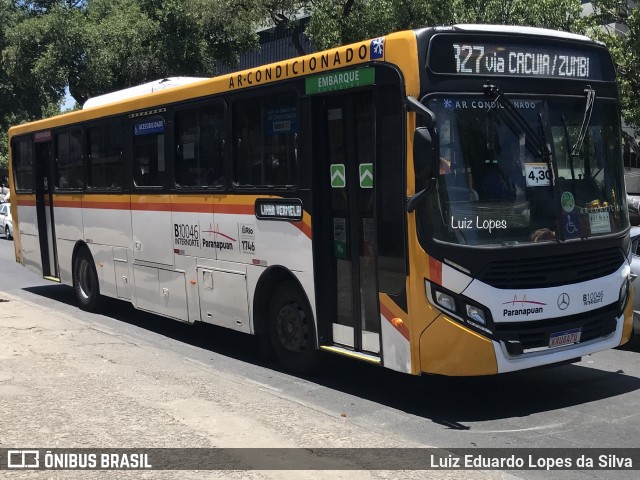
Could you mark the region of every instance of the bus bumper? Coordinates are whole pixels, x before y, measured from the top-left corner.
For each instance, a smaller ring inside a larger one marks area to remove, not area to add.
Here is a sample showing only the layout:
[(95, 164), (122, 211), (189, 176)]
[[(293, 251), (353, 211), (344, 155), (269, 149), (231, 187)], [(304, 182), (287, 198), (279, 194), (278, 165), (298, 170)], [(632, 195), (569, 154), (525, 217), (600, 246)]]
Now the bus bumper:
[(471, 376), (490, 375), (521, 370), (570, 361), (578, 357), (617, 347), (630, 339), (633, 327), (633, 298), (630, 297), (623, 315), (616, 318), (616, 330), (607, 337), (602, 337), (586, 342), (514, 356), (509, 355), (501, 343), (485, 337), (448, 318), (441, 314), (420, 336), (420, 350), (421, 372), (426, 373), (453, 376)]

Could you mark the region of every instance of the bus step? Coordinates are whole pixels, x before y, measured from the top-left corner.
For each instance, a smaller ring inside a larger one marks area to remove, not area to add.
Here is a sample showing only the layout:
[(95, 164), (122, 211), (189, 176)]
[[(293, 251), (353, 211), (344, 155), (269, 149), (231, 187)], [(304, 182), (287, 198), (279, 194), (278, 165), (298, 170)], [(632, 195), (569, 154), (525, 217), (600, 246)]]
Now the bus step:
[(381, 359), (377, 356), (360, 352), (356, 352), (345, 348), (334, 346), (324, 346), (320, 346), (322, 350), (337, 354), (346, 356), (367, 362), (380, 365)]
[(56, 277), (48, 276), (46, 276), (42, 277), (47, 280), (54, 281), (54, 282), (61, 283), (60, 279)]

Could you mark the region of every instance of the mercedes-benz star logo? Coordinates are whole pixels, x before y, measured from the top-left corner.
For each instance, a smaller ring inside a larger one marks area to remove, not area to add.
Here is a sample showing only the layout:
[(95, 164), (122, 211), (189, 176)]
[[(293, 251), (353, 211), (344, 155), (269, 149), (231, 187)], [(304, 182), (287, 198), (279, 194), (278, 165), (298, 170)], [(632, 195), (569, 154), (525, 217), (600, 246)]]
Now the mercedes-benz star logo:
[(568, 294), (564, 293), (562, 293), (558, 298), (557, 304), (559, 309), (561, 310), (565, 310), (569, 306), (570, 302), (570, 298)]

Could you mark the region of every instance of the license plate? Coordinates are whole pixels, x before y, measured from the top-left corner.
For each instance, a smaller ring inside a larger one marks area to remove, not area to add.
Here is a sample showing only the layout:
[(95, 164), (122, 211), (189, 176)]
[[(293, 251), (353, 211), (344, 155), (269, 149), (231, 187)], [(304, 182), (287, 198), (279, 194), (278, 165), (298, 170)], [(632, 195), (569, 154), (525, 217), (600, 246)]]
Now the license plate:
[(554, 333), (550, 335), (549, 347), (554, 347), (576, 343), (580, 342), (581, 332), (581, 328), (577, 328), (575, 329), (559, 332)]

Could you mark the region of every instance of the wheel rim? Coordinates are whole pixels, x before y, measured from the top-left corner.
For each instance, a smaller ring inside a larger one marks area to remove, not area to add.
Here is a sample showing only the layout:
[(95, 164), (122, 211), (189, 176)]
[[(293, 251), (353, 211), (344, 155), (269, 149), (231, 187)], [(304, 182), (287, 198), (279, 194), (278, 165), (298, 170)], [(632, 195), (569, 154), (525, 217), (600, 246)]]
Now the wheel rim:
[(292, 301), (280, 307), (276, 320), (276, 330), (278, 338), (283, 347), (292, 352), (300, 352), (306, 348), (308, 337), (308, 324), (303, 308), (297, 303)]
[(89, 300), (92, 290), (92, 281), (90, 273), (90, 266), (89, 262), (85, 259), (80, 259), (79, 262), (77, 283), (79, 288), (79, 292), (84, 300)]

